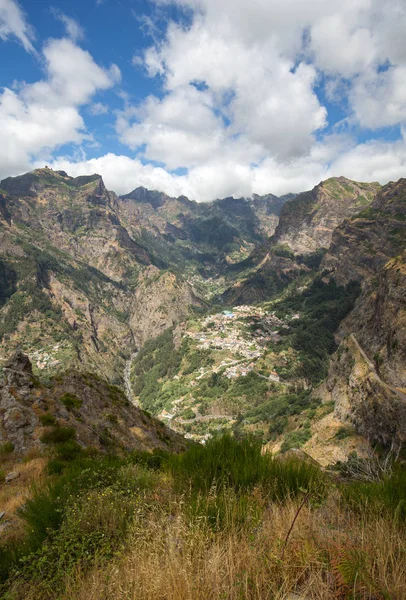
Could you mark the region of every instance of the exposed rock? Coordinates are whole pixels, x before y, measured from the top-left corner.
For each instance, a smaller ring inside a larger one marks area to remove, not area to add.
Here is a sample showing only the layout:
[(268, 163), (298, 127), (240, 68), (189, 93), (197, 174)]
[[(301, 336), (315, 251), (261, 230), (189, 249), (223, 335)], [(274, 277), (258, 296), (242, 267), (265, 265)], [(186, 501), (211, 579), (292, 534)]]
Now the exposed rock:
[(20, 473), (16, 471), (11, 471), (13, 472), (8, 473), (5, 478), (5, 483), (10, 483), (10, 482), (15, 480), (16, 479), (20, 476)]
[(19, 349), (11, 358), (10, 360), (6, 362), (4, 366), (5, 370), (8, 370), (25, 373), (32, 375), (32, 365), (29, 359), (30, 358)]
[(292, 201), (286, 203), (282, 209), (279, 222), (272, 243), (286, 245), (296, 254), (309, 254), (321, 248), (328, 248), (330, 244), (334, 230), (343, 220), (357, 213), (364, 207), (369, 205), (372, 201), (380, 187), (379, 183), (360, 183), (349, 180), (343, 177), (329, 179), (322, 182), (311, 191), (297, 195)]
[(1, 513), (0, 511), (0, 520), (4, 518), (6, 514), (3, 510)]
[[(35, 394), (26, 395), (24, 386), (20, 389), (15, 383), (12, 387), (5, 382), (0, 390), (0, 428), (3, 440), (13, 442), (17, 454), (25, 454), (30, 447), (44, 447), (40, 439), (48, 429), (41, 427), (37, 412), (40, 405), (42, 413), (54, 419), (55, 423), (61, 426), (74, 428), (76, 441), (83, 447), (92, 447), (108, 451), (112, 448), (126, 450), (136, 449), (150, 451), (156, 448), (178, 450), (186, 447), (183, 437), (169, 430), (162, 424), (131, 404), (119, 388), (111, 385), (94, 375), (72, 373), (56, 378), (45, 387), (35, 381)], [(15, 478), (19, 474), (11, 473), (6, 478), (6, 482)], [(27, 372), (29, 367), (24, 360)]]
[(354, 335), (351, 335), (343, 341), (332, 359), (327, 378), (319, 388), (314, 391), (314, 395), (320, 397), (325, 401), (335, 401), (335, 417), (344, 424), (350, 425), (372, 443), (379, 443), (386, 446), (393, 444), (399, 446), (406, 442), (406, 395), (403, 391), (388, 385), (379, 377), (374, 366), (360, 346)]
[(321, 183), (312, 190), (298, 195), (284, 204), (280, 213), (278, 225), (273, 236), (262, 245), (256, 247), (249, 258), (236, 267), (243, 271), (252, 268), (250, 273), (227, 290), (221, 297), (226, 304), (239, 304), (260, 302), (278, 294), (290, 283), (299, 276), (309, 270), (306, 264), (306, 256), (327, 249), (330, 245), (335, 228), (347, 218), (357, 213), (364, 207), (370, 204), (381, 186), (376, 183), (360, 183), (351, 181), (343, 177), (329, 179)]
[(186, 317), (191, 306), (199, 306), (201, 303), (185, 282), (180, 281), (170, 272), (161, 273), (156, 267), (152, 266), (145, 270), (140, 279), (133, 301), (133, 313), (130, 320), (130, 324), (133, 334), (138, 346), (142, 345), (146, 340), (157, 336), (167, 328), (177, 323)]

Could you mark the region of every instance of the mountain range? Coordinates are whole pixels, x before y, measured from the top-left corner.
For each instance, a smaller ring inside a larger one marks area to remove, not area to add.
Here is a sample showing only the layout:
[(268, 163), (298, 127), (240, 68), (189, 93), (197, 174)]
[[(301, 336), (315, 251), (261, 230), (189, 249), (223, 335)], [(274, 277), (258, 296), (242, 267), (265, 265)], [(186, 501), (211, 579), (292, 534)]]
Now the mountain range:
[[(405, 440), (406, 361), (405, 308), (406, 179), (382, 187), (377, 183), (358, 183), (341, 177), (328, 179), (310, 191), (279, 197), (270, 194), (248, 198), (227, 198), (201, 204), (182, 196), (175, 198), (140, 187), (121, 197), (107, 190), (100, 175), (71, 177), (64, 172), (46, 168), (0, 181), (0, 363), (6, 367), (13, 353), (21, 350), (32, 362), (33, 376), (54, 387), (56, 378), (71, 372), (85, 373), (126, 390), (129, 401), (163, 419), (171, 429), (198, 440), (212, 435), (219, 428), (254, 432), (274, 451), (299, 446), (328, 463), (370, 443), (399, 444)], [(2, 423), (3, 439), (9, 435)]]

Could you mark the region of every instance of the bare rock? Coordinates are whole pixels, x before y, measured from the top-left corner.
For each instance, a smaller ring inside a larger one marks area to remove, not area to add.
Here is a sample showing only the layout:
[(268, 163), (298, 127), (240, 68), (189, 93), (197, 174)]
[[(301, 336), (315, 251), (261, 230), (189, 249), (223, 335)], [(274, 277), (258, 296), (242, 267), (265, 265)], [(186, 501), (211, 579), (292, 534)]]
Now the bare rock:
[(26, 373), (32, 376), (32, 366), (29, 357), (20, 350), (18, 350), (7, 362), (4, 367), (5, 370), (9, 370)]
[(13, 471), (9, 473), (8, 473), (5, 478), (5, 483), (9, 483), (14, 480), (18, 478), (20, 475), (21, 474), (17, 471)]

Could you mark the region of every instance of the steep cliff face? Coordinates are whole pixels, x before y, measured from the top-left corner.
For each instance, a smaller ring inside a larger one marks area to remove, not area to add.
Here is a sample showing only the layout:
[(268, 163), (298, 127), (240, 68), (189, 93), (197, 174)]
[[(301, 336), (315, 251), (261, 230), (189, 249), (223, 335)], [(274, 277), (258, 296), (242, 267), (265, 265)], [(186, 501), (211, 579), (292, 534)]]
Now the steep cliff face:
[(140, 277), (133, 301), (133, 313), (130, 319), (130, 325), (138, 348), (148, 340), (161, 334), (164, 330), (185, 319), (191, 306), (201, 306), (201, 303), (193, 293), (187, 284), (168, 271), (162, 272), (152, 266), (144, 271)]
[(281, 256), (273, 249), (265, 255), (262, 261), (249, 272), (248, 276), (240, 280), (227, 289), (222, 296), (222, 301), (228, 305), (232, 305), (253, 304), (262, 302), (278, 294), (293, 281), (310, 270), (307, 266), (296, 261), (288, 256)]
[(334, 415), (344, 424), (351, 424), (356, 431), (365, 437), (373, 444), (379, 443), (389, 447), (393, 442), (396, 447), (406, 442), (406, 394), (401, 390), (395, 387), (387, 385), (379, 376), (372, 361), (369, 359), (353, 334), (350, 334), (340, 345), (331, 362), (327, 379), (319, 388), (315, 390), (314, 395), (320, 397), (325, 401), (334, 401), (335, 405)]
[(12, 444), (16, 453), (22, 455), (32, 448), (42, 448), (47, 441), (46, 435), (53, 434), (56, 440), (58, 433), (67, 435), (67, 431), (61, 428), (73, 428), (69, 435), (83, 448), (91, 447), (107, 451), (114, 449), (132, 450), (133, 449), (150, 451), (156, 448), (178, 450), (185, 447), (181, 437), (165, 428), (161, 423), (148, 416), (129, 402), (119, 389), (90, 374), (73, 373), (52, 380), (45, 388), (32, 374), (32, 366), (26, 354), (18, 353), (4, 367), (4, 378), (0, 385), (0, 443), (8, 442)]
[(130, 230), (141, 232), (145, 242), (149, 247), (166, 256), (169, 262), (183, 268), (190, 268), (194, 262), (196, 267), (204, 267), (208, 273), (217, 273), (219, 268), (227, 268), (227, 265), (247, 257), (254, 245), (262, 242), (275, 231), (279, 218), (279, 214), (286, 198), (279, 198), (271, 194), (263, 196), (255, 196), (251, 199), (241, 198), (226, 198), (217, 200), (211, 203), (197, 203), (185, 197), (172, 198), (162, 193), (139, 188), (119, 199), (120, 210)]
[[(23, 176), (1, 181), (0, 242), (0, 364), (19, 346), (31, 357), (36, 374), (62, 372), (68, 368), (87, 369), (117, 383), (122, 379), (125, 362), (146, 334), (137, 335), (138, 330), (145, 333), (148, 329), (148, 312), (139, 300), (144, 283), (143, 270), (152, 268), (158, 273), (167, 263), (144, 245), (140, 235), (128, 230), (120, 211), (117, 197), (106, 189), (100, 176), (71, 178), (62, 172), (40, 169)], [(153, 287), (155, 307), (152, 320), (160, 320), (160, 328), (166, 319), (169, 325), (188, 314), (189, 302), (196, 302), (188, 285), (172, 274), (173, 286)], [(132, 330), (131, 323), (137, 324), (137, 332)], [(150, 327), (154, 331), (155, 324), (151, 322)]]
[(383, 187), (370, 207), (340, 225), (333, 234), (332, 244), (321, 265), (329, 277), (341, 285), (355, 279), (361, 283), (362, 290), (353, 310), (341, 324), (338, 335), (342, 342), (332, 359), (327, 379), (315, 393), (321, 395), (325, 401), (335, 401), (335, 414), (341, 421), (353, 423), (357, 431), (374, 443), (378, 442), (388, 446), (392, 443), (400, 444), (406, 442), (406, 258), (406, 180), (402, 179)]
[(400, 387), (406, 387), (405, 358), (406, 273), (405, 264), (406, 228), (406, 180), (402, 179), (383, 188), (370, 208), (350, 220), (346, 221), (335, 231), (330, 249), (324, 258), (321, 267), (329, 272), (329, 277), (333, 277), (339, 284), (344, 284), (351, 280), (359, 280), (362, 285), (362, 292), (352, 312), (343, 322), (339, 332), (340, 337), (354, 333), (383, 378), (389, 384)]
[(351, 181), (343, 177), (323, 181), (312, 190), (298, 195), (284, 203), (280, 212), (279, 221), (274, 234), (263, 244), (256, 247), (247, 259), (235, 267), (236, 274), (240, 269), (240, 279), (224, 293), (223, 300), (227, 303), (238, 303), (262, 301), (277, 294), (292, 281), (312, 268), (318, 268), (324, 251), (329, 247), (336, 227), (344, 220), (370, 204), (379, 188), (379, 184), (360, 183)]
[(360, 183), (349, 180), (343, 177), (329, 179), (322, 182), (311, 191), (300, 194), (285, 204), (281, 211), (280, 220), (273, 239), (271, 243), (286, 245), (291, 249), (294, 254), (309, 254), (321, 248), (329, 248), (334, 229), (345, 219), (357, 213), (371, 203), (380, 187), (379, 183)]
[(386, 263), (389, 259), (401, 254), (404, 248), (406, 237), (406, 180), (401, 178), (398, 182), (390, 183), (382, 188), (370, 206), (339, 225), (334, 232), (329, 250), (322, 262), (322, 268), (328, 269), (338, 282), (345, 283), (352, 279), (367, 280), (374, 276)]

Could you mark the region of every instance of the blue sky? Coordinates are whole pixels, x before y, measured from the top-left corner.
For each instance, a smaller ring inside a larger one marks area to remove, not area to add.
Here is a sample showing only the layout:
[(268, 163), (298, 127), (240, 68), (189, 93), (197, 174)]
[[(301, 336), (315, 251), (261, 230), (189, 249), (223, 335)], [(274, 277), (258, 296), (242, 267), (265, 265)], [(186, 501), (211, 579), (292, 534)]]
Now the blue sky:
[(406, 38), (406, 9), (403, 0), (344, 0), (338, 4), (327, 0), (58, 0), (0, 0), (0, 178), (15, 175), (45, 164), (68, 171), (72, 175), (100, 172), (109, 188), (123, 194), (140, 185), (204, 201), (223, 196), (273, 192), (277, 194), (307, 189), (331, 175), (344, 175), (353, 179), (385, 182), (406, 175)]

